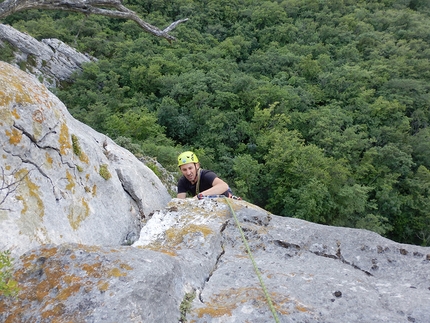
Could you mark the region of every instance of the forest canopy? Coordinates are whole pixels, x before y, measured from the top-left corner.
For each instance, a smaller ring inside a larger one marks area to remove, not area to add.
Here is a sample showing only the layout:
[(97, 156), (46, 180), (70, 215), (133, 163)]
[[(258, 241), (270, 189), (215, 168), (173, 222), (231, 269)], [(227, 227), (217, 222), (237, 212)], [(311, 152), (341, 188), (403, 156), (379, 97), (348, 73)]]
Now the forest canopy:
[(7, 17), (4, 22), (39, 39), (56, 37), (83, 52), (97, 57), (98, 61), (84, 66), (83, 72), (75, 75), (73, 82), (53, 90), (76, 118), (111, 137), (134, 153), (154, 157), (166, 168), (176, 172), (176, 155), (184, 149), (194, 149), (204, 167), (215, 171), (230, 184), (235, 194), (278, 215), (296, 217), (322, 224), (369, 229), (399, 242), (430, 246), (430, 5), (428, 0), (281, 0), (277, 1), (263, 0), (124, 0), (124, 5), (155, 26), (167, 26), (173, 21), (190, 18), (171, 32), (177, 40), (171, 43), (143, 32), (133, 21), (57, 11), (24, 11)]

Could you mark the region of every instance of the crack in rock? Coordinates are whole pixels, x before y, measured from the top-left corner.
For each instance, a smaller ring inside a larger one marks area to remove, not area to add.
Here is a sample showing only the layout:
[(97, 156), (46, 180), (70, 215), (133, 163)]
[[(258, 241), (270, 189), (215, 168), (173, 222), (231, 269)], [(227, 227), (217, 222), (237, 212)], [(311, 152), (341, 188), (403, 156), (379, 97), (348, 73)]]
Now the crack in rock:
[(210, 272), (207, 278), (206, 277), (206, 282), (210, 282), (209, 281), (213, 274), (216, 270), (218, 267), (219, 262), (220, 264), (221, 258), (225, 253), (224, 245), (221, 242), (221, 246), (222, 250), (219, 255), (218, 255), (215, 263), (212, 270)]
[(367, 275), (369, 276), (373, 276), (371, 273), (363, 269), (362, 269), (356, 265), (348, 261), (342, 256), (341, 249), (341, 244), (338, 240), (337, 244), (338, 248), (336, 254), (337, 258), (342, 261), (342, 263), (346, 264), (353, 267), (355, 269), (359, 270), (363, 272)]
[[(222, 250), (217, 257), (217, 258), (213, 267), (205, 281), (201, 287), (198, 297), (201, 302), (204, 303), (203, 296), (202, 298), (202, 293), (204, 289), (207, 282), (209, 282), (210, 278), (212, 277), (214, 273), (217, 269), (221, 261), (222, 257), (225, 253), (225, 249), (223, 241), (224, 241), (224, 237), (223, 236), (220, 243), (221, 245), (221, 250)], [(222, 237), (223, 235), (223, 234), (227, 226), (230, 221), (225, 221), (222, 225), (220, 229), (220, 233)]]
[(0, 210), (11, 211), (13, 210), (1, 207), (1, 205), (5, 202), (9, 195), (16, 191), (21, 182), (23, 181), (25, 177), (29, 175), (32, 170), (27, 171), (24, 176), (23, 174), (19, 179), (12, 182), (6, 182), (6, 176), (10, 176), (14, 177), (17, 172), (17, 170), (16, 169), (12, 171), (9, 175), (5, 175), (4, 169), (5, 168), (1, 167), (1, 174), (2, 172), (1, 178), (2, 178), (0, 187)]
[[(52, 180), (41, 168), (41, 167), (34, 162), (30, 160), (26, 159), (19, 155), (14, 154), (5, 150), (8, 153), (12, 156), (15, 157), (19, 158), (23, 164), (29, 164), (34, 166), (40, 174), (48, 180), (51, 185), (53, 193), (55, 197), (56, 201), (58, 201), (61, 199), (60, 194), (61, 191), (55, 186)], [(31, 172), (29, 171), (26, 175), (27, 175)]]
[(202, 296), (206, 283), (208, 283), (211, 278), (216, 270), (217, 270), (219, 262), (220, 262), (222, 257), (225, 253), (224, 247), (222, 243), (221, 244), (222, 252), (218, 255), (215, 263), (212, 270), (210, 271), (208, 276), (205, 281), (202, 285), (200, 289), (199, 288), (200, 293), (199, 293), (198, 297), (201, 303), (204, 303), (203, 297)]
[[(348, 261), (344, 258), (341, 252), (341, 245), (339, 241), (337, 243), (337, 247), (336, 254), (328, 254), (324, 252), (320, 251), (309, 251), (312, 253), (318, 256), (319, 256), (332, 259), (339, 260), (343, 263), (363, 272), (364, 273), (369, 276), (373, 276), (371, 273)], [(297, 255), (302, 248), (300, 245), (295, 244), (284, 241), (278, 240), (274, 240), (274, 244), (277, 246), (287, 249), (288, 251), (292, 251), (293, 255)], [(290, 252), (288, 256), (292, 256)], [(371, 262), (374, 264), (375, 266), (375, 262)]]
[[(58, 155), (62, 164), (67, 166), (71, 169), (75, 170), (76, 169), (75, 165), (74, 165), (69, 162), (64, 161), (63, 156), (58, 148), (47, 145), (43, 145), (39, 144), (49, 135), (58, 133), (54, 130), (58, 125), (58, 123), (46, 133), (42, 137), (40, 140), (36, 140), (36, 138), (22, 126), (18, 125), (14, 122), (13, 126), (17, 129), (22, 132), (22, 134), (26, 136), (30, 141), (32, 143), (38, 148), (44, 150), (51, 150), (55, 151)], [(43, 171), (42, 166), (38, 165), (33, 161), (25, 158), (20, 155), (4, 150), (9, 154), (20, 159), (22, 163), (25, 163), (33, 165), (41, 175), (47, 179), (51, 185), (54, 196), (57, 202), (63, 198), (63, 192), (56, 186), (51, 178)]]
[(14, 127), (22, 132), (25, 136), (29, 138), (31, 142), (35, 144), (39, 149), (51, 149), (57, 152), (63, 165), (67, 165), (69, 168), (74, 169), (75, 165), (69, 163), (64, 161), (60, 151), (58, 148), (50, 146), (44, 146), (40, 145), (40, 142), (44, 140), (49, 134), (54, 134), (58, 133), (54, 130), (58, 125), (58, 122), (51, 130), (51, 127), (49, 132), (45, 133), (40, 140), (36, 140), (32, 134), (27, 131), (22, 127), (18, 125), (14, 122)]
[(243, 222), (253, 223), (254, 224), (263, 227), (267, 227), (270, 223), (272, 219), (270, 215), (267, 215), (267, 216), (263, 218), (259, 216), (255, 216), (248, 218), (243, 218)]
[(116, 169), (116, 172), (119, 180), (124, 190), (131, 198), (136, 204), (138, 208), (139, 215), (141, 220), (146, 218), (145, 217), (144, 210), (142, 200), (143, 199), (139, 198), (134, 189), (133, 185), (128, 181), (126, 179), (121, 170), (122, 169)]
[(276, 246), (278, 246), (287, 250), (287, 255), (290, 257), (296, 256), (299, 252), (301, 249), (301, 247), (299, 245), (280, 240), (274, 240), (273, 243)]

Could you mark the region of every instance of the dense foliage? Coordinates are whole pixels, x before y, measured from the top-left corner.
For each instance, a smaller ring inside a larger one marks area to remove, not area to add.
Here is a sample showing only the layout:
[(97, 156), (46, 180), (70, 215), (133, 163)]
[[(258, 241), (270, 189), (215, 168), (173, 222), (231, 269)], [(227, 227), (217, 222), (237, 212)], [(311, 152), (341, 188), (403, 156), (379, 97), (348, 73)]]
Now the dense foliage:
[(147, 21), (161, 28), (178, 19), (191, 19), (172, 32), (179, 40), (172, 44), (144, 33), (134, 22), (59, 12), (34, 11), (17, 14), (8, 18), (8, 23), (39, 38), (56, 37), (98, 58), (99, 62), (86, 65), (84, 71), (57, 93), (75, 117), (124, 144), (134, 152), (156, 157), (166, 167), (175, 170), (175, 157), (183, 149), (195, 149), (205, 168), (213, 169), (232, 186), (236, 194), (278, 215), (297, 217), (318, 223), (369, 229), (400, 242), (430, 245), (430, 4), (426, 0), (127, 0), (123, 2)]

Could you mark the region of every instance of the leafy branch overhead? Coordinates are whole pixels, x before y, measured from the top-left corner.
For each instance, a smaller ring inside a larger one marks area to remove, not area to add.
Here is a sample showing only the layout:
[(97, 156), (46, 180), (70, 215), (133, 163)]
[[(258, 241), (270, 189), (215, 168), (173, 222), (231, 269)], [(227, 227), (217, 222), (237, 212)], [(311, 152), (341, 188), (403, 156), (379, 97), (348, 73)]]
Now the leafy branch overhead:
[(16, 12), (31, 9), (62, 10), (83, 13), (87, 15), (93, 14), (97, 15), (101, 15), (113, 18), (118, 18), (131, 20), (135, 22), (143, 29), (147, 32), (156, 36), (164, 38), (170, 42), (177, 39), (169, 34), (169, 33), (181, 23), (186, 22), (188, 18), (178, 20), (170, 24), (169, 26), (162, 30), (150, 24), (143, 20), (133, 11), (124, 6), (119, 0), (61, 0), (57, 1), (47, 0), (6, 0), (0, 4), (0, 20)]

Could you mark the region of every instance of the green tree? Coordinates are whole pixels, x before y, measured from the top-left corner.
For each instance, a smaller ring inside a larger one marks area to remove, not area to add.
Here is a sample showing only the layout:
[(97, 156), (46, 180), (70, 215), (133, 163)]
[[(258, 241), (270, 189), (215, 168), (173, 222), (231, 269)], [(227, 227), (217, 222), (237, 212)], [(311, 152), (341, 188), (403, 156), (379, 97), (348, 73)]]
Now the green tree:
[(430, 170), (430, 128), (427, 127), (422, 129), (417, 133), (413, 135), (410, 139), (412, 150), (413, 148), (412, 154), (413, 158), (417, 165), (421, 165)]
[(391, 235), (392, 239), (408, 241), (425, 246), (430, 246), (430, 172), (426, 167), (421, 165), (414, 174), (410, 174), (402, 184), (401, 192), (403, 193), (402, 202), (402, 211), (393, 223), (394, 229)]
[(263, 203), (265, 196), (258, 188), (261, 182), (261, 173), (263, 166), (249, 154), (244, 154), (235, 157), (233, 162), (234, 180), (234, 184), (237, 191), (237, 195), (241, 196), (243, 199), (248, 200), (254, 201), (254, 203), (259, 204)]
[(5, 21), (41, 38), (48, 36), (58, 37), (80, 50), (96, 56), (98, 61), (85, 66), (70, 84), (63, 84), (58, 94), (73, 115), (97, 130), (115, 137), (135, 152), (149, 155), (176, 171), (175, 155), (185, 149), (196, 150), (205, 167), (215, 170), (234, 188), (236, 193), (276, 214), (299, 217), (316, 222), (369, 229), (401, 242), (428, 244), (428, 214), (427, 171), (430, 167), (429, 145), (430, 13), (424, 1), (391, 0), (387, 1), (314, 0), (252, 1), (134, 0), (126, 4), (155, 25), (167, 25), (169, 21), (190, 17), (188, 23), (174, 30), (178, 40), (172, 44), (141, 32), (135, 22), (69, 13), (29, 11), (10, 15)]
[(128, 137), (140, 141), (144, 141), (148, 139), (163, 135), (163, 128), (156, 123), (157, 119), (154, 115), (150, 113), (144, 108), (133, 110), (129, 110), (124, 113), (116, 113), (108, 116), (105, 121), (105, 126), (108, 130), (108, 135), (114, 138), (121, 137)]

